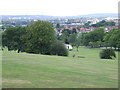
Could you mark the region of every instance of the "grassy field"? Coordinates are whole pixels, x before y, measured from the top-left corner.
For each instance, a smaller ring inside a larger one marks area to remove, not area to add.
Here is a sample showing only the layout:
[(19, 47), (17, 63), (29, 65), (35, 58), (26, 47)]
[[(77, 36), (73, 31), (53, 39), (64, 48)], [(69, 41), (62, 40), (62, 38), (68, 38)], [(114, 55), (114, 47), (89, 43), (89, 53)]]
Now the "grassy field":
[[(100, 49), (91, 49), (83, 47), (80, 47), (78, 53), (75, 48), (74, 50), (69, 52), (69, 57), (53, 56), (46, 55), (32, 54), (21, 53), (17, 53), (13, 51), (9, 52), (6, 50), (3, 51), (3, 56), (2, 54), (3, 62), (2, 60), (3, 70), (3, 77), (2, 81), (4, 89), (5, 88), (117, 88), (118, 86), (118, 60), (116, 59), (110, 60), (100, 59), (99, 56)], [(73, 59), (72, 54), (76, 54), (76, 56), (81, 56), (86, 58), (80, 58), (76, 57), (74, 58)]]

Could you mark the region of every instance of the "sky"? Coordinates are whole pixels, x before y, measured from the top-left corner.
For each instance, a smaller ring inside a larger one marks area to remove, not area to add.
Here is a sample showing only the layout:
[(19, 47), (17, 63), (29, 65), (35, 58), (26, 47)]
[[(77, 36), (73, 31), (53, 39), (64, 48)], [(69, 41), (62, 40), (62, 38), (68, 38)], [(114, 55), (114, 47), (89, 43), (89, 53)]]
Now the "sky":
[(0, 3), (1, 3), (0, 8), (0, 15), (43, 15), (60, 16), (66, 16), (83, 15), (89, 14), (102, 13), (118, 13), (118, 1), (120, 0), (1, 0)]

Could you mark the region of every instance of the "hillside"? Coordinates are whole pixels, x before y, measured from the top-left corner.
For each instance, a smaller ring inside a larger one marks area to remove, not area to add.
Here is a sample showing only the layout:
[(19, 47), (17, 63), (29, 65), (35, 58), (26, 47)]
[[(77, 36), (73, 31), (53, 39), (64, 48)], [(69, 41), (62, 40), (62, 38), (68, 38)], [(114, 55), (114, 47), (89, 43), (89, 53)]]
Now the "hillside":
[[(3, 52), (3, 82), (3, 88), (117, 88), (118, 86), (118, 60), (114, 59), (115, 60), (111, 60), (99, 59), (99, 53), (100, 49), (92, 49), (81, 47), (77, 53), (75, 48), (72, 52), (71, 50), (69, 57), (53, 56), (46, 55), (32, 54), (21, 53), (17, 53), (13, 51), (9, 52), (5, 50)], [(73, 58), (72, 55), (74, 53), (78, 56), (83, 56), (86, 58), (79, 58), (77, 57)]]

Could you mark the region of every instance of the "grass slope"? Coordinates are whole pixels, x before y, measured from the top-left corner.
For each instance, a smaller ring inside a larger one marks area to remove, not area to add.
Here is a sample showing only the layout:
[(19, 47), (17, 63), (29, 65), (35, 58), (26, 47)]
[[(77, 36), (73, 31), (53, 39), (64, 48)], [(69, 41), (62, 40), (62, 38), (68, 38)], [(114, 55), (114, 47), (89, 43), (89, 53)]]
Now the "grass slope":
[[(100, 49), (90, 49), (82, 47), (80, 47), (78, 53), (75, 49), (69, 53), (69, 57), (51, 56), (47, 55), (31, 54), (21, 53), (17, 53), (13, 51), (9, 52), (7, 51), (3, 51), (3, 78), (2, 80), (4, 89), (5, 88), (113, 88), (118, 87), (118, 60), (109, 60), (99, 59), (99, 53)], [(78, 57), (73, 58), (71, 55), (75, 53), (78, 56), (83, 56), (86, 58), (76, 58)]]

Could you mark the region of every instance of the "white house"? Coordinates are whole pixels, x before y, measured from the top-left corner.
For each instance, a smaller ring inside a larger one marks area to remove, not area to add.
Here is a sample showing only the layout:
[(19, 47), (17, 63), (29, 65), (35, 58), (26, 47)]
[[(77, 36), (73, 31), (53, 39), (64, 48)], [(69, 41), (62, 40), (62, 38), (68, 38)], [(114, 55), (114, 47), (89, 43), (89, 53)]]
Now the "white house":
[(71, 51), (73, 48), (70, 44), (65, 44), (66, 48)]

